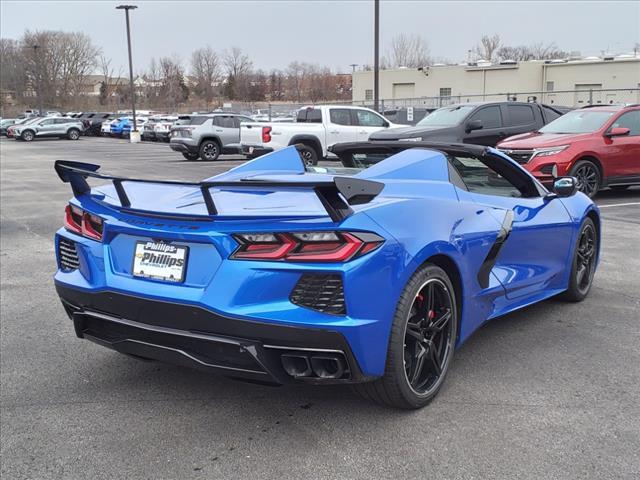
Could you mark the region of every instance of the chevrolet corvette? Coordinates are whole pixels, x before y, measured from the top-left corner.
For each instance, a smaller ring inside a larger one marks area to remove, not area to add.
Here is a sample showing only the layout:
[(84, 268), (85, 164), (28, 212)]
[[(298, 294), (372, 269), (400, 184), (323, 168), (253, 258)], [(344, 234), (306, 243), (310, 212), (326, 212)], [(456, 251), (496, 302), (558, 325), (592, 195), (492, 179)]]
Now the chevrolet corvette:
[(58, 160), (54, 167), (60, 179), (71, 186), (74, 196), (65, 208), (64, 225), (55, 235), (57, 266), (54, 285), (78, 336), (130, 356), (176, 364), (258, 383), (351, 384), (363, 397), (394, 408), (422, 408), (436, 396), (451, 366), (455, 350), (485, 322), (557, 295), (569, 301), (582, 301), (591, 288), (599, 257), (600, 211), (578, 188), (575, 177), (560, 177), (549, 191), (520, 165), (496, 149), (474, 145), (415, 142), (360, 142), (334, 145), (331, 151), (341, 162), (329, 167), (305, 166), (295, 145), (258, 158), (217, 176), (198, 182), (130, 178), (100, 173), (96, 164)]

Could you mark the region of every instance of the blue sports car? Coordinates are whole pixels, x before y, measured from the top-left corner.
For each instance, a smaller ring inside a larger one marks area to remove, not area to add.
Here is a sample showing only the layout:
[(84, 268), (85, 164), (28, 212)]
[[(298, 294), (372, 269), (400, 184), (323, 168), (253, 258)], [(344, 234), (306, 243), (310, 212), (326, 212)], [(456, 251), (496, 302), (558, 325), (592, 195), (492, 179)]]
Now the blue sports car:
[[(486, 321), (559, 294), (570, 301), (581, 301), (590, 291), (599, 256), (600, 210), (578, 189), (574, 177), (557, 178), (552, 193), (513, 160), (493, 148), (468, 145), (413, 142), (362, 142), (333, 146), (342, 165), (330, 168), (305, 167), (295, 146), (253, 160), (222, 174), (197, 183), (135, 179), (100, 174), (98, 165), (60, 160), (54, 166), (62, 182), (69, 182), (75, 196), (66, 207), (65, 224), (54, 237), (58, 264), (55, 286), (78, 336), (129, 355), (173, 363), (251, 381), (269, 383), (351, 384), (366, 398), (398, 408), (420, 408), (433, 399), (442, 385), (456, 348)], [(88, 178), (110, 180), (106, 185), (90, 187)]]

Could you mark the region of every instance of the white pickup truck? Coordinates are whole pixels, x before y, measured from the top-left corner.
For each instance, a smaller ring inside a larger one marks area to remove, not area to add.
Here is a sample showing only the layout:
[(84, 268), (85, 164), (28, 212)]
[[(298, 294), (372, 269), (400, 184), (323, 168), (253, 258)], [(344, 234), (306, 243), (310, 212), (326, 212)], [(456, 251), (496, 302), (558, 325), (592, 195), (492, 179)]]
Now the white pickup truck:
[(406, 126), (392, 123), (376, 112), (368, 108), (348, 106), (310, 106), (300, 109), (297, 113), (296, 121), (292, 123), (268, 122), (242, 123), (240, 129), (240, 138), (241, 152), (248, 157), (252, 158), (296, 144), (300, 144), (299, 150), (302, 157), (307, 164), (314, 165), (329, 154), (327, 148), (337, 143), (364, 141), (368, 140), (370, 134), (388, 128)]

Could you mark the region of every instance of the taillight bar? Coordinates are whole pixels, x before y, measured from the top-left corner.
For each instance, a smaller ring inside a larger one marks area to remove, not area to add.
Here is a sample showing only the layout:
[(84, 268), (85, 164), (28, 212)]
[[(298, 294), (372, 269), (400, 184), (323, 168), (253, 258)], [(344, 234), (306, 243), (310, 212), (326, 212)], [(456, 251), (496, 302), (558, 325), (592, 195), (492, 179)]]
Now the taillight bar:
[(345, 262), (366, 254), (378, 248), (384, 243), (384, 239), (378, 235), (370, 232), (315, 231), (309, 232), (247, 233), (234, 235), (240, 246), (231, 254), (231, 259), (298, 262)]
[(103, 219), (72, 205), (68, 204), (65, 209), (65, 228), (72, 232), (97, 241), (101, 241), (103, 233)]
[(263, 143), (267, 143), (271, 142), (272, 138), (271, 135), (272, 127), (268, 126), (263, 126), (261, 130), (261, 134), (262, 140)]

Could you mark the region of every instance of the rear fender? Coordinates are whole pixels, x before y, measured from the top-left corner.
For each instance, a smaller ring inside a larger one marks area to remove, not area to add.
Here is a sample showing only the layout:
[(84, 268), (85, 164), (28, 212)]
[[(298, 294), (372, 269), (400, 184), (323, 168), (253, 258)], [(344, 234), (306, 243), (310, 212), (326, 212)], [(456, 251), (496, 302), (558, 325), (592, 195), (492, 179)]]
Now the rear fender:
[(320, 141), (317, 136), (311, 135), (294, 135), (289, 142), (290, 146), (301, 143), (309, 145), (313, 147), (317, 152), (320, 158), (326, 156), (326, 152), (324, 150)]

